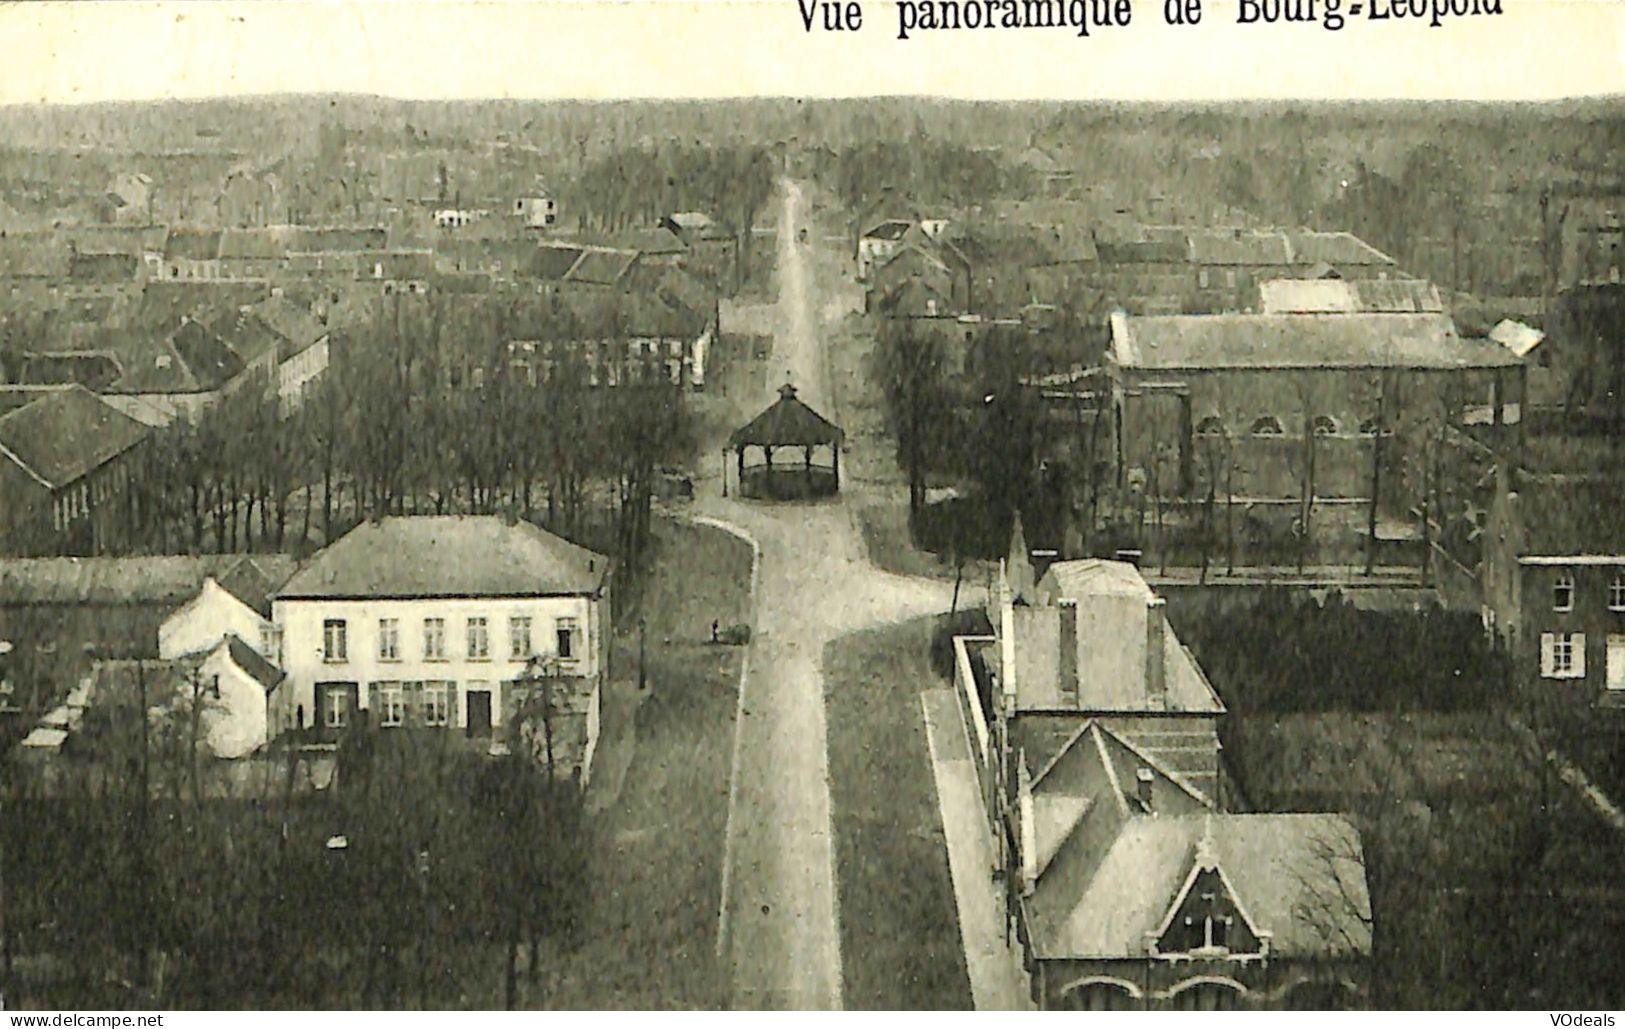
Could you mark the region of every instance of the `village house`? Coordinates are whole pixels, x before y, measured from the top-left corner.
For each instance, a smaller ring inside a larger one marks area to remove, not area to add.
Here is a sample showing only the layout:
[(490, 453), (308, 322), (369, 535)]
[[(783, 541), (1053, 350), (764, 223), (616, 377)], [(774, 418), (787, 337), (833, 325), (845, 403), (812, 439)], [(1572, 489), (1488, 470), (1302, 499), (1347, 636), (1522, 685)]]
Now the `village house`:
[(280, 661), (281, 639), (272, 617), (271, 595), (291, 577), (293, 569), (282, 555), (244, 556), (232, 564), (208, 574), (193, 597), (170, 613), (157, 628), (157, 654), (162, 658), (169, 659), (210, 650), (228, 637), (236, 637), (272, 663)]
[(1019, 529), (988, 610), (993, 636), (955, 638), (955, 679), (967, 719), (1009, 920), (1019, 941), (1036, 1003), (1042, 1009), (1356, 1008), (1367, 994), (1371, 912), (1359, 834), (1345, 818), (1331, 814), (1239, 814), (1227, 812), (1216, 727), (1225, 709), (1167, 623), (1162, 604), (1132, 565), (1106, 561), (1061, 562), (1035, 578)]
[(121, 538), (125, 522), (124, 505), (137, 462), (133, 458), (150, 431), (81, 386), (46, 394), (0, 417), (0, 540), (8, 553), (21, 556), (100, 553)]
[(1482, 578), (1485, 622), (1511, 653), (1515, 682), (1523, 688), (1565, 696), (1580, 705), (1625, 709), (1625, 533), (1615, 515), (1625, 486), (1616, 468), (1583, 476), (1523, 471), (1503, 466), (1497, 470), (1498, 484), (1486, 520)]
[(600, 689), (607, 673), (609, 560), (522, 521), (490, 516), (394, 517), (363, 523), (315, 556), (273, 596), (274, 621), (280, 630), (287, 682), (278, 690), (272, 713), (272, 733), (310, 729), (330, 739), (361, 719), (381, 730), (412, 728), (488, 737), (516, 720), (532, 719), (532, 707), (551, 698), (553, 739), (560, 764), (586, 783), (597, 739)]
[(146, 225), (152, 222), (154, 186), (153, 179), (145, 173), (125, 171), (114, 175), (102, 197), (99, 211), (100, 221), (107, 223)]
[(622, 293), (588, 289), (561, 288), (520, 309), (511, 330), (515, 337), (508, 344), (508, 371), (530, 386), (540, 382), (572, 382), (584, 388), (666, 385), (703, 391), (707, 364), (717, 329), (717, 300), (679, 272), (672, 271), (653, 290)]
[(537, 229), (552, 228), (557, 222), (557, 202), (551, 195), (538, 194), (519, 198), (515, 201), (514, 212), (526, 228)]

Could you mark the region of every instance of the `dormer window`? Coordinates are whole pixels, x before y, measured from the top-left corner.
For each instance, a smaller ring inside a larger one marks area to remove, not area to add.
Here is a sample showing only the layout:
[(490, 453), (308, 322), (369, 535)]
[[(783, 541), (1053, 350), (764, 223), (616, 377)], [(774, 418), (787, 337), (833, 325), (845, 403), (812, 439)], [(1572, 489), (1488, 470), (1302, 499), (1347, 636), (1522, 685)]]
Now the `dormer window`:
[(1557, 612), (1569, 612), (1574, 609), (1575, 589), (1575, 580), (1573, 574), (1566, 569), (1558, 573), (1553, 585), (1553, 610)]

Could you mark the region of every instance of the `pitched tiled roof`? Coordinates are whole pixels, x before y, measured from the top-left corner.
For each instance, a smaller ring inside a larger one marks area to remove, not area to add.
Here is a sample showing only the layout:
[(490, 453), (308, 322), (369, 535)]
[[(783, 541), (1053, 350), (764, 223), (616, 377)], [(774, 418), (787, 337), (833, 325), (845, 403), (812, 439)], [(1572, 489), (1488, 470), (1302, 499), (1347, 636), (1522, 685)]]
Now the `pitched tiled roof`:
[[(1017, 705), (1024, 711), (1146, 712), (1169, 711), (1208, 715), (1222, 714), (1225, 709), (1192, 655), (1165, 621), (1163, 628), (1163, 667), (1165, 696), (1153, 697), (1148, 689), (1146, 653), (1148, 605), (1156, 596), (1134, 567), (1122, 562), (1089, 560), (1062, 562), (1049, 566), (1036, 591), (1044, 603), (1014, 609)], [(1076, 697), (1062, 691), (1062, 625), (1056, 601), (1063, 598), (1076, 603), (1077, 635), (1075, 643)]]
[(1444, 309), (1437, 289), (1429, 282), (1416, 280), (1276, 279), (1260, 283), (1261, 311), (1266, 314), (1314, 313), (1437, 313)]
[(1617, 515), (1621, 498), (1625, 496), (1625, 478), (1615, 469), (1612, 474), (1591, 476), (1534, 474), (1519, 472), (1511, 483), (1517, 495), (1512, 503), (1523, 531), (1523, 545), (1518, 548), (1520, 556), (1625, 555), (1625, 522)]
[(112, 408), (89, 390), (79, 387), (53, 392), (0, 418), (0, 452), (54, 490), (74, 482), (98, 467), (141, 442), (150, 432), (145, 426)]
[(233, 662), (246, 673), (253, 678), (269, 693), (284, 680), (286, 674), (234, 634), (227, 634), (220, 645), (227, 649)]
[[(193, 598), (210, 575), (229, 588), (223, 578), (241, 584), (230, 572), (244, 559), (239, 555), (205, 555), (114, 558), (46, 558), (0, 559), (0, 606), (29, 605), (95, 605), (148, 604), (172, 608)], [(255, 554), (251, 560), (265, 577), (278, 585), (294, 572), (293, 558), (280, 554)]]
[(1121, 367), (1151, 369), (1277, 368), (1296, 367), (1486, 368), (1516, 365), (1519, 360), (1498, 344), (1459, 337), (1447, 315), (1425, 314), (1179, 315), (1113, 318), (1112, 353)]
[(243, 309), (216, 320), (209, 328), (217, 336), (245, 363), (252, 363), (267, 353), (282, 348), (288, 341), (263, 318), (251, 309)]
[(638, 259), (638, 251), (632, 250), (597, 248), (583, 249), (579, 258), (564, 276), (565, 281), (594, 284), (611, 285), (619, 283)]
[(511, 524), (496, 516), (392, 517), (362, 524), (317, 554), (276, 594), (277, 599), (525, 596), (594, 594), (604, 585), (609, 560), (522, 520)]
[(1193, 230), (1188, 234), (1190, 260), (1196, 263), (1211, 265), (1286, 265), (1292, 263), (1292, 257), (1286, 237), (1279, 233), (1221, 229), (1217, 230)]
[(1308, 265), (1323, 262), (1334, 267), (1393, 265), (1395, 260), (1348, 232), (1288, 231), (1286, 235), (1296, 263)]
[(0, 234), (0, 278), (27, 278), (58, 279), (67, 277), (69, 267), (69, 250), (50, 233), (28, 233), (24, 234)]
[(295, 570), (290, 559), (282, 555), (246, 555), (214, 576), (220, 587), (266, 618), (272, 617), (271, 599), (276, 590), (286, 583)]
[(222, 233), (220, 229), (172, 229), (169, 234), (164, 249), (165, 260), (175, 260), (179, 259), (199, 261), (214, 260), (219, 258)]
[[(1217, 869), (1252, 925), (1270, 936), (1270, 954), (1284, 957), (1335, 958), (1364, 956), (1370, 952), (1370, 906), (1359, 834), (1343, 816), (1328, 814), (1222, 814), (1146, 754), (1097, 721), (1082, 721), (1040, 765), (1030, 765), (1039, 875), (1028, 903), (1034, 947), (1045, 958), (1132, 958), (1145, 956), (1148, 936), (1160, 929), (1196, 867)], [(1148, 774), (1153, 806), (1149, 813), (1138, 802), (1138, 778)], [(1016, 722), (1017, 742), (1024, 752), (1021, 721)]]

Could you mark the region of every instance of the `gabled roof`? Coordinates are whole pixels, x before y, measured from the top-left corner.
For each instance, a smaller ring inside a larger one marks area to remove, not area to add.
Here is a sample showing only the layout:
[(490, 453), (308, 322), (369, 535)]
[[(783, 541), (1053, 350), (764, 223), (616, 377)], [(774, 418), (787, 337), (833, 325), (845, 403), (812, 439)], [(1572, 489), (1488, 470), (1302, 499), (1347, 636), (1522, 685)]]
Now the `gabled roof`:
[(241, 309), (214, 322), (209, 328), (247, 365), (267, 354), (281, 349), (289, 342), (283, 336), (253, 309)]
[(524, 597), (555, 595), (597, 595), (610, 568), (608, 559), (522, 520), (510, 524), (496, 516), (413, 516), (364, 523), (319, 552), (274, 595), (277, 600), (337, 598)]
[(260, 684), (268, 694), (284, 680), (286, 674), (234, 634), (227, 634), (217, 648), (224, 647), (227, 651), (232, 662)]
[(327, 335), (328, 329), (306, 309), (283, 296), (274, 295), (249, 309), (287, 342), (287, 351), (283, 359), (307, 348)]
[(1286, 235), (1295, 263), (1308, 265), (1320, 262), (1336, 267), (1358, 266), (1395, 265), (1394, 259), (1347, 232), (1288, 231)]
[(0, 452), (49, 489), (59, 489), (79, 480), (97, 468), (140, 443), (149, 433), (149, 428), (119, 412), (80, 385), (69, 389), (51, 392), (26, 405), (0, 417)]
[(274, 594), (291, 576), (294, 570), (289, 560), (280, 555), (245, 555), (219, 573), (215, 578), (220, 587), (264, 617), (270, 618), (272, 613), (271, 599)]
[(1345, 280), (1329, 279), (1275, 279), (1260, 283), (1261, 312), (1265, 314), (1314, 313), (1436, 313), (1444, 310), (1437, 288), (1424, 280)]
[(163, 257), (167, 260), (184, 260), (203, 261), (219, 259), (222, 231), (218, 229), (171, 228), (165, 244)]
[(584, 245), (548, 241), (538, 244), (534, 249), (529, 268), (532, 275), (547, 280), (561, 280), (582, 256)]
[[(245, 559), (237, 555), (208, 555), (113, 558), (0, 558), (0, 605), (151, 605), (171, 608), (195, 598), (205, 579), (212, 576), (218, 581), (231, 578), (231, 569)], [(268, 579), (280, 585), (295, 569), (293, 558), (282, 554), (254, 554), (250, 560)]]
[(60, 279), (67, 276), (69, 268), (69, 250), (50, 233), (12, 233), (0, 235), (0, 278)]
[(1269, 953), (1276, 957), (1333, 958), (1367, 956), (1371, 948), (1370, 907), (1359, 835), (1344, 816), (1329, 814), (1201, 814), (1188, 816), (1128, 818), (1069, 912), (1046, 923), (1040, 950), (1047, 957), (1107, 958), (1145, 955), (1149, 937), (1160, 928), (1198, 861), (1198, 850), (1206, 847), (1255, 928), (1269, 935)]
[(730, 447), (751, 446), (821, 446), (841, 443), (844, 439), (843, 431), (797, 398), (795, 386), (787, 384), (779, 389), (780, 399), (750, 422), (733, 433), (730, 438)]
[[(1021, 711), (1074, 711), (1090, 713), (1178, 712), (1196, 715), (1221, 715), (1225, 709), (1190, 652), (1184, 647), (1158, 607), (1155, 615), (1148, 606), (1156, 596), (1135, 567), (1123, 562), (1092, 559), (1052, 563), (1034, 589), (1037, 603), (1014, 610), (1017, 706)], [(1076, 694), (1063, 690), (1062, 622), (1057, 602), (1063, 598), (1076, 604), (1075, 657), (1069, 666), (1077, 675)], [(1154, 696), (1147, 683), (1147, 619), (1162, 617), (1164, 693)]]
[(590, 284), (613, 285), (620, 283), (639, 256), (636, 250), (600, 248), (585, 248), (569, 270), (563, 276), (564, 281)]
[(1194, 263), (1219, 266), (1286, 265), (1292, 263), (1292, 256), (1286, 237), (1279, 233), (1221, 229), (1217, 230), (1191, 230), (1188, 236), (1190, 260)]
[(1119, 367), (1146, 369), (1289, 368), (1492, 368), (1518, 365), (1519, 359), (1498, 344), (1459, 337), (1449, 317), (1439, 313), (1421, 314), (1370, 314), (1196, 315), (1126, 316), (1112, 318), (1112, 354)]
[(902, 239), (913, 226), (912, 222), (894, 219), (881, 222), (864, 232), (864, 237), (885, 241), (896, 241)]
[(1590, 476), (1541, 474), (1518, 471), (1511, 480), (1516, 497), (1507, 499), (1521, 527), (1521, 546), (1516, 547), (1518, 557), (1540, 556), (1553, 557), (1584, 555), (1625, 555), (1625, 521), (1617, 516), (1621, 497), (1625, 497), (1625, 479), (1615, 467), (1609, 474)]
[[(1359, 834), (1344, 816), (1325, 814), (1224, 814), (1152, 758), (1097, 721), (1082, 721), (1059, 750), (1030, 772), (1039, 873), (1028, 905), (1035, 949), (1041, 958), (1131, 958), (1144, 957), (1199, 869), (1217, 869), (1247, 921), (1269, 939), (1269, 953), (1283, 957), (1338, 958), (1370, 953), (1370, 907)], [(1152, 800), (1151, 812), (1139, 805), (1140, 776), (1145, 776)]]

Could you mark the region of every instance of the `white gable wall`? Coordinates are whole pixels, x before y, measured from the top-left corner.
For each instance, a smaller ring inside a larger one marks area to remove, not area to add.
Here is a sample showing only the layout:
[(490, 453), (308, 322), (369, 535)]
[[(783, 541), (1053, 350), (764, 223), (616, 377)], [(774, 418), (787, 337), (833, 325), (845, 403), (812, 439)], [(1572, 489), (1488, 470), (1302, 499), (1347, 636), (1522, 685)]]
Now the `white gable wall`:
[[(203, 682), (208, 692), (200, 721), (201, 733), (205, 745), (214, 756), (227, 759), (245, 756), (267, 743), (267, 698), (264, 686), (237, 666), (231, 659), (228, 647), (219, 647), (202, 665)], [(220, 697), (213, 697), (213, 686), (218, 681)]]
[(228, 634), (233, 634), (275, 664), (278, 655), (266, 652), (271, 649), (271, 623), (222, 587), (211, 577), (206, 580), (198, 595), (167, 618), (159, 628), (159, 657), (171, 659), (212, 649)]

